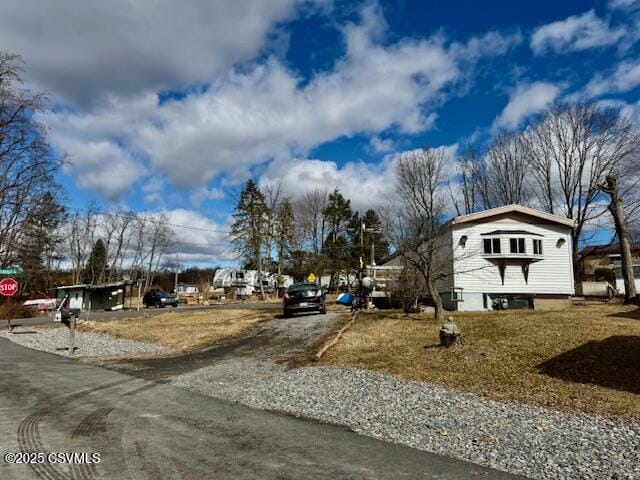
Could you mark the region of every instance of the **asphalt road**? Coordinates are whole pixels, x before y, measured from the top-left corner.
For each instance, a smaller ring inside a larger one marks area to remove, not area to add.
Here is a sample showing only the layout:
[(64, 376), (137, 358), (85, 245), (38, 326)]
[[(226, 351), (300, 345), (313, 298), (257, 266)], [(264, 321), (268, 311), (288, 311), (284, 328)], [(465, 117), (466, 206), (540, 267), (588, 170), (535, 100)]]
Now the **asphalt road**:
[[(281, 302), (244, 302), (240, 303), (221, 304), (204, 306), (180, 306), (176, 308), (169, 307), (163, 308), (142, 308), (138, 311), (134, 310), (108, 311), (101, 311), (83, 312), (80, 316), (81, 319), (99, 320), (108, 320), (122, 318), (133, 318), (146, 315), (151, 316), (173, 311), (188, 312), (214, 309), (249, 309), (253, 310), (260, 309), (282, 309)], [(53, 323), (53, 317), (35, 317), (31, 318), (10, 320), (11, 326), (33, 326)], [(7, 320), (0, 320), (0, 328), (7, 326)]]
[(520, 478), (463, 462), (357, 435), (343, 428), (251, 409), (217, 400), (164, 384), (157, 384), (109, 370), (18, 346), (0, 338), (0, 449), (2, 453), (23, 451), (42, 452), (94, 452), (100, 454), (100, 464), (10, 464), (0, 459), (0, 478), (17, 480), (170, 479), (289, 479), (312, 478), (348, 479), (470, 479), (474, 478), (501, 479)]

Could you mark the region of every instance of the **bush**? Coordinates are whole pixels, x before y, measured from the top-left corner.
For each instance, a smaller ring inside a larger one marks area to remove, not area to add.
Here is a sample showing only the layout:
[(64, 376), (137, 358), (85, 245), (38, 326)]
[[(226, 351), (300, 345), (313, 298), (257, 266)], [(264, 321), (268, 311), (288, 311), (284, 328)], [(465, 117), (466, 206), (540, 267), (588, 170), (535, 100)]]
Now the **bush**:
[(0, 320), (14, 319), (29, 318), (35, 315), (35, 312), (31, 309), (22, 305), (23, 304), (14, 300), (4, 300), (0, 305)]

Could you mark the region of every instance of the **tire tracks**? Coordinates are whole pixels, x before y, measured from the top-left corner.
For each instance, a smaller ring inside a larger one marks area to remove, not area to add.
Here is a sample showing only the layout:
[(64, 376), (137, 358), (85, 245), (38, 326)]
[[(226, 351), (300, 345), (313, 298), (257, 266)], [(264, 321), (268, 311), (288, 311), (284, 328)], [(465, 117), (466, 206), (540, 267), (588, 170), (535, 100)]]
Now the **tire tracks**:
[[(27, 416), (20, 424), (18, 428), (18, 444), (22, 452), (36, 453), (45, 451), (40, 438), (39, 423), (44, 414), (40, 413)], [(62, 472), (52, 464), (46, 463), (28, 463), (29, 466), (38, 478), (45, 480), (67, 480), (69, 476)]]
[[(85, 417), (76, 427), (73, 432), (71, 438), (76, 439), (80, 437), (91, 437), (96, 435), (105, 433), (107, 429), (105, 418), (115, 409), (111, 408), (98, 408)], [(74, 472), (74, 477), (78, 480), (92, 480), (97, 474), (97, 469), (95, 463), (88, 464), (82, 463), (80, 464), (72, 464), (72, 469)]]
[[(23, 419), (19, 425), (17, 431), (18, 444), (21, 451), (31, 453), (47, 452), (41, 438), (39, 426), (41, 420), (52, 412), (61, 407), (92, 393), (132, 381), (127, 379), (90, 388), (83, 389), (69, 394), (51, 397), (36, 404), (34, 412)], [(97, 472), (95, 464), (67, 464), (71, 469), (65, 473), (56, 464), (44, 463), (29, 463), (28, 465), (37, 477), (44, 480), (93, 480)], [(91, 435), (101, 425), (106, 429), (103, 419), (114, 409), (108, 408), (101, 408), (96, 410), (83, 419), (72, 433), (72, 438), (77, 438), (82, 435)]]

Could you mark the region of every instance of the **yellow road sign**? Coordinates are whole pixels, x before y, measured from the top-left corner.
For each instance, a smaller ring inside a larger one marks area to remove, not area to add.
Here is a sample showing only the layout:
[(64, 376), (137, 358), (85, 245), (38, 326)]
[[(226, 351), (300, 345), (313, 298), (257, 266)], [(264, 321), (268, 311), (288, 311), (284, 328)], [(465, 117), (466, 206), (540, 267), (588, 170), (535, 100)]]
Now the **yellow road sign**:
[(316, 275), (315, 277), (314, 273), (310, 273), (308, 277), (307, 278), (308, 281), (312, 283), (315, 283), (316, 279)]

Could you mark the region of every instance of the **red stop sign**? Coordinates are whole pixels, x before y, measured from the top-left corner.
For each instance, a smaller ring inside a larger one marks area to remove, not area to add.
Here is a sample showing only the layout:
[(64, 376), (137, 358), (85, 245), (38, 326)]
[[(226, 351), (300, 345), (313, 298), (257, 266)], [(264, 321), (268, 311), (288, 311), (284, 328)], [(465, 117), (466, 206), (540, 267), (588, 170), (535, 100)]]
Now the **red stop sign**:
[(4, 296), (11, 296), (15, 295), (18, 291), (18, 284), (16, 280), (12, 278), (5, 278), (0, 281), (0, 294)]

